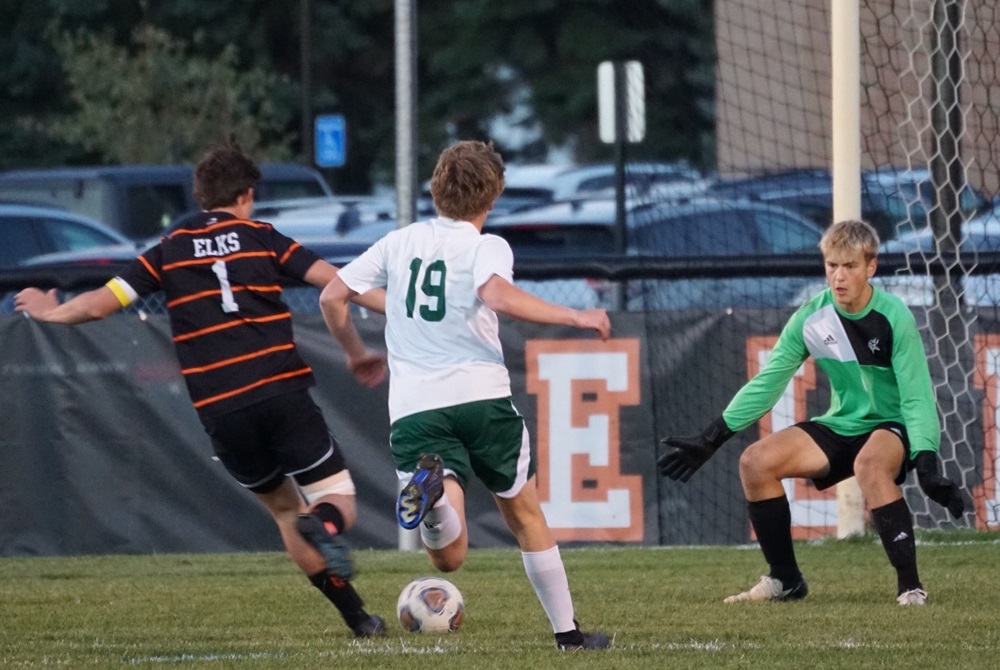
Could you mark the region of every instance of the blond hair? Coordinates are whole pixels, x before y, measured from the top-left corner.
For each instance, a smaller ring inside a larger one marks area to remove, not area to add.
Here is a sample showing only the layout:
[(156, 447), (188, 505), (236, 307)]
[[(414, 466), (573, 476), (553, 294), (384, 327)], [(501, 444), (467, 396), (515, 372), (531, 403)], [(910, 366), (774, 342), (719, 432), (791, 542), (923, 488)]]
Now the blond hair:
[(822, 236), (819, 245), (824, 256), (835, 251), (861, 251), (866, 261), (876, 259), (880, 242), (877, 232), (871, 225), (861, 220), (851, 219), (837, 222), (830, 226)]

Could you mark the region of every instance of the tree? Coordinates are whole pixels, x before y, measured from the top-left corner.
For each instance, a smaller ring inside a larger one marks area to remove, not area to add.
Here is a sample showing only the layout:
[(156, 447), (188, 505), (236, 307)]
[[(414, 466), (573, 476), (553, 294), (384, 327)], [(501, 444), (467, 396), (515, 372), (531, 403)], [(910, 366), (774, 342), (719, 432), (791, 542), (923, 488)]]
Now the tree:
[(42, 2), (2, 2), (0, 6), (0, 90), (4, 91), (4, 101), (0, 108), (0, 169), (35, 166), (58, 165), (75, 160), (87, 160), (78, 148), (70, 147), (47, 136), (35, 128), (44, 128), (50, 115), (64, 111), (67, 98), (61, 66), (51, 47), (40, 38), (51, 19), (51, 8)]
[(647, 139), (630, 149), (632, 156), (669, 160), (686, 159), (704, 168), (712, 165), (714, 58), (712, 0), (635, 0), (625, 3), (608, 0), (510, 0), (500, 3), (489, 0), (421, 2), (421, 91), (422, 117), (438, 121), (432, 131), (463, 136), (489, 136), (488, 120), (497, 113), (514, 109), (519, 103), (530, 111), (523, 123), (540, 125), (545, 146), (571, 145), (579, 160), (609, 160), (612, 149), (597, 140), (596, 68), (601, 61), (617, 59), (638, 60), (644, 65), (646, 84)]
[(99, 35), (86, 31), (57, 31), (52, 41), (62, 61), (75, 109), (67, 114), (50, 121), (46, 130), (52, 137), (82, 147), (110, 163), (173, 163), (194, 161), (211, 145), (233, 135), (246, 150), (261, 159), (282, 160), (291, 156), (290, 139), (285, 128), (293, 109), (280, 106), (281, 90), (293, 86), (265, 67), (239, 69), (237, 48), (227, 45), (215, 60), (191, 53), (188, 44), (149, 24), (141, 24), (132, 32), (131, 49), (116, 44), (109, 32)]
[[(326, 172), (339, 192), (365, 192), (375, 183), (391, 183), (394, 165), (394, 0), (318, 0), (277, 3), (267, 0), (175, 0), (155, 3), (142, 0), (12, 0), (0, 4), (0, 79), (9, 95), (0, 109), (0, 166), (184, 159), (196, 143), (234, 131), (246, 145), (309, 162), (313, 151), (299, 138), (302, 25), (300, 11), (304, 4), (312, 5), (312, 100), (315, 113), (339, 112), (347, 118), (348, 166)], [(426, 176), (442, 146), (458, 138), (490, 138), (493, 117), (515, 111), (526, 127), (538, 129), (540, 139), (529, 147), (500, 147), (507, 159), (543, 158), (550, 147), (570, 146), (579, 160), (610, 160), (612, 149), (597, 142), (596, 67), (603, 60), (629, 58), (643, 62), (646, 79), (647, 139), (629, 150), (630, 159), (687, 160), (701, 167), (712, 167), (714, 61), (711, 0), (420, 0), (417, 4), (419, 175)], [(59, 51), (36, 37), (54, 17), (73, 31), (62, 30)], [(203, 105), (198, 92), (215, 96), (212, 106)], [(57, 133), (42, 134), (57, 119)]]

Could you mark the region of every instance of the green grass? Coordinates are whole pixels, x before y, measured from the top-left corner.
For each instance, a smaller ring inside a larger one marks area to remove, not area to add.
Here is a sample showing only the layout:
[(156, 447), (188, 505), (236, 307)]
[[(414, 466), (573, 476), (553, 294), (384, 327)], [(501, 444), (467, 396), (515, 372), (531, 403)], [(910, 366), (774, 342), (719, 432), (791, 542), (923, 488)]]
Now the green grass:
[(929, 606), (904, 608), (895, 604), (895, 577), (878, 543), (871, 538), (803, 544), (797, 550), (812, 591), (804, 602), (724, 605), (721, 598), (751, 585), (762, 573), (764, 563), (756, 547), (563, 549), (578, 614), (585, 627), (601, 627), (615, 637), (611, 651), (566, 654), (555, 651), (549, 626), (524, 575), (516, 550), (472, 550), (463, 569), (450, 576), (466, 597), (467, 615), (461, 631), (442, 637), (403, 633), (393, 617), (397, 594), (411, 578), (433, 572), (422, 553), (357, 551), (357, 586), (371, 610), (392, 619), (389, 636), (378, 640), (354, 640), (334, 610), (282, 554), (183, 555), (0, 559), (0, 667), (285, 669), (382, 668), (477, 668), (521, 670), (575, 668), (764, 668), (768, 670), (812, 668), (1000, 668), (998, 545), (995, 535), (924, 535), (918, 553), (923, 580), (933, 600)]

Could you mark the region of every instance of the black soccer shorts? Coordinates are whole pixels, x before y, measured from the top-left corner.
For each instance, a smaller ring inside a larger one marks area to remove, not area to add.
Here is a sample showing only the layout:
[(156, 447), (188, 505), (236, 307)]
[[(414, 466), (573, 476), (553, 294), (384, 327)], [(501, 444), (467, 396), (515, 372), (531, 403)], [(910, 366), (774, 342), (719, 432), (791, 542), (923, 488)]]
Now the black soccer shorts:
[(203, 419), (203, 425), (212, 442), (215, 453), (231, 475), (243, 486), (255, 493), (266, 493), (278, 487), (286, 476), (293, 476), (300, 486), (305, 486), (333, 475), (346, 469), (344, 457), (320, 410), (306, 389), (280, 395), (220, 416)]
[(794, 425), (806, 432), (826, 455), (830, 464), (830, 471), (825, 477), (811, 479), (818, 490), (824, 490), (854, 475), (854, 462), (861, 449), (875, 430), (889, 430), (901, 438), (904, 451), (904, 461), (894, 482), (898, 485), (902, 485), (912, 465), (907, 457), (910, 445), (905, 427), (897, 422), (884, 422), (877, 425), (872, 431), (854, 436), (842, 436), (824, 425), (811, 421), (804, 421)]

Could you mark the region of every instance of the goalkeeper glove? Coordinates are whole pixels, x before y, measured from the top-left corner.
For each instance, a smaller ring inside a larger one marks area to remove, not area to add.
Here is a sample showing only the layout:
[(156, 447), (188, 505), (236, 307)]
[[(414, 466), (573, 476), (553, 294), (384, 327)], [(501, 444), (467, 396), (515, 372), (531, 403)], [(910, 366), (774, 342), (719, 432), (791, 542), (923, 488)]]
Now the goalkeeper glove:
[(939, 465), (936, 453), (931, 451), (920, 451), (912, 458), (917, 475), (919, 485), (925, 495), (947, 509), (954, 518), (958, 518), (964, 513), (965, 503), (959, 488), (955, 483), (939, 474)]
[(685, 437), (668, 437), (661, 440), (662, 444), (676, 448), (658, 459), (657, 465), (663, 476), (686, 483), (699, 468), (712, 457), (725, 441), (734, 435), (720, 416), (708, 426), (700, 435)]

